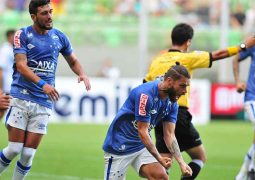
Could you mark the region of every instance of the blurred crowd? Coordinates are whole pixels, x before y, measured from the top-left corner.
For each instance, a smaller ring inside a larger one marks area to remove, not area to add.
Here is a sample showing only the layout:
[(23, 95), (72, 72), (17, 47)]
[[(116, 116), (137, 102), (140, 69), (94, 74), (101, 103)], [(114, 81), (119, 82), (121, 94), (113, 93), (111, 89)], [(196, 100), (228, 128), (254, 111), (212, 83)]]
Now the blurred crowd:
[[(0, 3), (0, 14), (1, 14), (5, 12), (10, 10), (14, 10), (20, 12), (21, 12), (27, 9), (28, 5), (30, 1), (31, 0), (1, 0)], [(54, 12), (55, 10), (57, 14), (59, 13), (63, 13), (64, 11), (63, 4), (64, 6), (64, 0), (51, 0), (51, 2), (54, 7)]]
[[(166, 16), (176, 20), (178, 22), (188, 22), (192, 25), (209, 26), (218, 25), (220, 21), (222, 0), (202, 0), (204, 1), (196, 0), (146, 0), (147, 9), (150, 15), (156, 17)], [(94, 14), (108, 15), (133, 16), (138, 16), (141, 9), (141, 0), (51, 0), (54, 7), (55, 15), (67, 14), (76, 6), (84, 6), (86, 10), (91, 7), (91, 12), (92, 10)], [(247, 33), (253, 32), (253, 29), (255, 21), (255, 2), (252, 0), (228, 0), (230, 9), (229, 20), (230, 18), (230, 26), (233, 28), (237, 28)], [(0, 0), (0, 15), (6, 11), (10, 10), (14, 10), (20, 12), (25, 10), (29, 1), (30, 0)], [(88, 13), (81, 8), (78, 13)]]
[[(213, 0), (215, 1), (205, 0), (202, 1), (198, 0), (146, 0), (147, 8), (150, 15), (154, 16), (173, 15), (178, 18), (184, 18), (193, 24), (200, 23), (207, 25), (213, 25), (219, 23), (221, 6), (222, 0)], [(51, 0), (55, 10), (55, 14), (63, 14), (68, 7), (74, 7), (69, 5), (73, 3), (87, 5), (89, 4), (93, 6), (95, 13), (104, 14), (116, 14), (126, 16), (138, 15), (140, 11), (141, 7), (141, 0), (93, 0)], [(244, 25), (251, 26), (254, 24), (255, 10), (255, 3), (251, 0), (228, 0), (230, 7), (230, 18), (231, 26), (238, 28), (242, 27)], [(14, 10), (21, 11), (25, 10), (29, 1), (30, 0), (0, 0), (0, 14), (10, 9)]]
[(25, 10), (26, 6), (27, 0), (1, 0), (0, 3), (0, 12), (2, 13), (6, 11), (7, 10), (11, 10), (9, 9), (14, 10), (21, 11)]
[[(168, 15), (178, 19), (181, 21), (188, 21), (189, 23), (194, 25), (198, 24), (203, 25), (218, 25), (220, 20), (221, 12), (222, 0), (213, 0), (215, 1), (205, 0), (202, 1), (198, 0), (146, 0), (147, 8), (150, 15), (155, 16), (161, 16)], [(255, 21), (255, 3), (251, 0), (228, 0), (230, 11), (229, 18), (231, 27), (236, 28), (242, 28), (244, 27), (247, 32), (251, 31)], [(106, 1), (102, 0), (98, 0), (96, 8), (97, 12), (103, 14), (112, 13), (125, 16), (134, 15), (138, 15), (140, 11), (141, 7), (141, 0), (116, 0), (110, 5)]]

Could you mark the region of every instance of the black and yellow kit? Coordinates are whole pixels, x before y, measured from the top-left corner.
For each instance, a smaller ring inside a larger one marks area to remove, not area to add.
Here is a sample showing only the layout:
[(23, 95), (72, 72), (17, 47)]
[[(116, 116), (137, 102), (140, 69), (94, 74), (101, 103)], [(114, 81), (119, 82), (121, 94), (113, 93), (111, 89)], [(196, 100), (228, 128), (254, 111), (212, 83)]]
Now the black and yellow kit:
[[(175, 50), (171, 49), (167, 51), (162, 51), (159, 56), (156, 57), (152, 62), (149, 68), (149, 70), (144, 80), (145, 82), (152, 81), (164, 75), (171, 66), (175, 65), (177, 61), (186, 68), (192, 77), (193, 70), (203, 68), (211, 68), (212, 62), (211, 53), (203, 51), (196, 51), (185, 53)], [(178, 121), (177, 119), (175, 134), (181, 151), (183, 151), (202, 144), (199, 134), (191, 122), (192, 117), (188, 110), (189, 106), (190, 87), (187, 87), (187, 93), (179, 98), (178, 102), (179, 106), (178, 117)], [(157, 148), (160, 153), (167, 153), (169, 152), (164, 142), (163, 137), (163, 131), (162, 124), (160, 124), (155, 128), (156, 140), (156, 144)]]

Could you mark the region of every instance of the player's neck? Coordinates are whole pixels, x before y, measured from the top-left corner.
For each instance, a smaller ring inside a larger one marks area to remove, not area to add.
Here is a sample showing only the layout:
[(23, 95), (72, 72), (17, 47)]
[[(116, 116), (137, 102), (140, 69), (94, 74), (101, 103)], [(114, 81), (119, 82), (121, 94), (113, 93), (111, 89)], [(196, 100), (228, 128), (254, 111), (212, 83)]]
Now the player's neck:
[(34, 24), (32, 27), (36, 33), (41, 34), (39, 35), (44, 35), (48, 33), (49, 30), (42, 29), (37, 26)]
[(168, 98), (168, 94), (165, 92), (166, 88), (164, 86), (162, 82), (158, 84), (159, 94), (161, 99), (165, 99)]
[(182, 52), (187, 52), (187, 49), (185, 45), (173, 45), (171, 48), (171, 49), (176, 50), (178, 50)]

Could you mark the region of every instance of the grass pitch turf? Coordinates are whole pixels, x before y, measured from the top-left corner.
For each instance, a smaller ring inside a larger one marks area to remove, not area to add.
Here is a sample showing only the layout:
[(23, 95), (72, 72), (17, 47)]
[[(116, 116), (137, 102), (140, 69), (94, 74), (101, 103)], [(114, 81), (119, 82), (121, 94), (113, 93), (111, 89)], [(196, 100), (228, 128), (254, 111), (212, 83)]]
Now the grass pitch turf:
[[(36, 154), (31, 171), (26, 179), (29, 180), (102, 180), (103, 178), (104, 163), (102, 145), (108, 126), (109, 125), (81, 124), (49, 124), (48, 133), (43, 139)], [(253, 133), (252, 126), (249, 122), (237, 121), (211, 121), (211, 123), (205, 126), (197, 126), (207, 152), (207, 162), (197, 180), (233, 180), (242, 163), (243, 159), (251, 144)], [(0, 149), (4, 148), (7, 144), (7, 131), (2, 123), (0, 126)], [(170, 171), (170, 179), (176, 180), (180, 178), (180, 171), (176, 161)], [(13, 169), (17, 159), (17, 157), (7, 170), (0, 178), (2, 180), (7, 180), (11, 179)], [(127, 180), (138, 180), (140, 179), (132, 168), (130, 168), (127, 175)], [(188, 156), (184, 153), (182, 154), (188, 163), (189, 161)]]

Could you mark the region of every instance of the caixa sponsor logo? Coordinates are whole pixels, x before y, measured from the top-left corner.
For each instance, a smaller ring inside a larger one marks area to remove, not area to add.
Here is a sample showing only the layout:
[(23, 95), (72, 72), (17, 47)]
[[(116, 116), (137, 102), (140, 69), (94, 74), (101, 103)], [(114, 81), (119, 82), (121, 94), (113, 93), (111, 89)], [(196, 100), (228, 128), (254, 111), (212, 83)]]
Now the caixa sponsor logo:
[(45, 60), (41, 61), (29, 60), (29, 65), (30, 69), (37, 71), (48, 72), (54, 72), (55, 68), (55, 66), (53, 62)]

